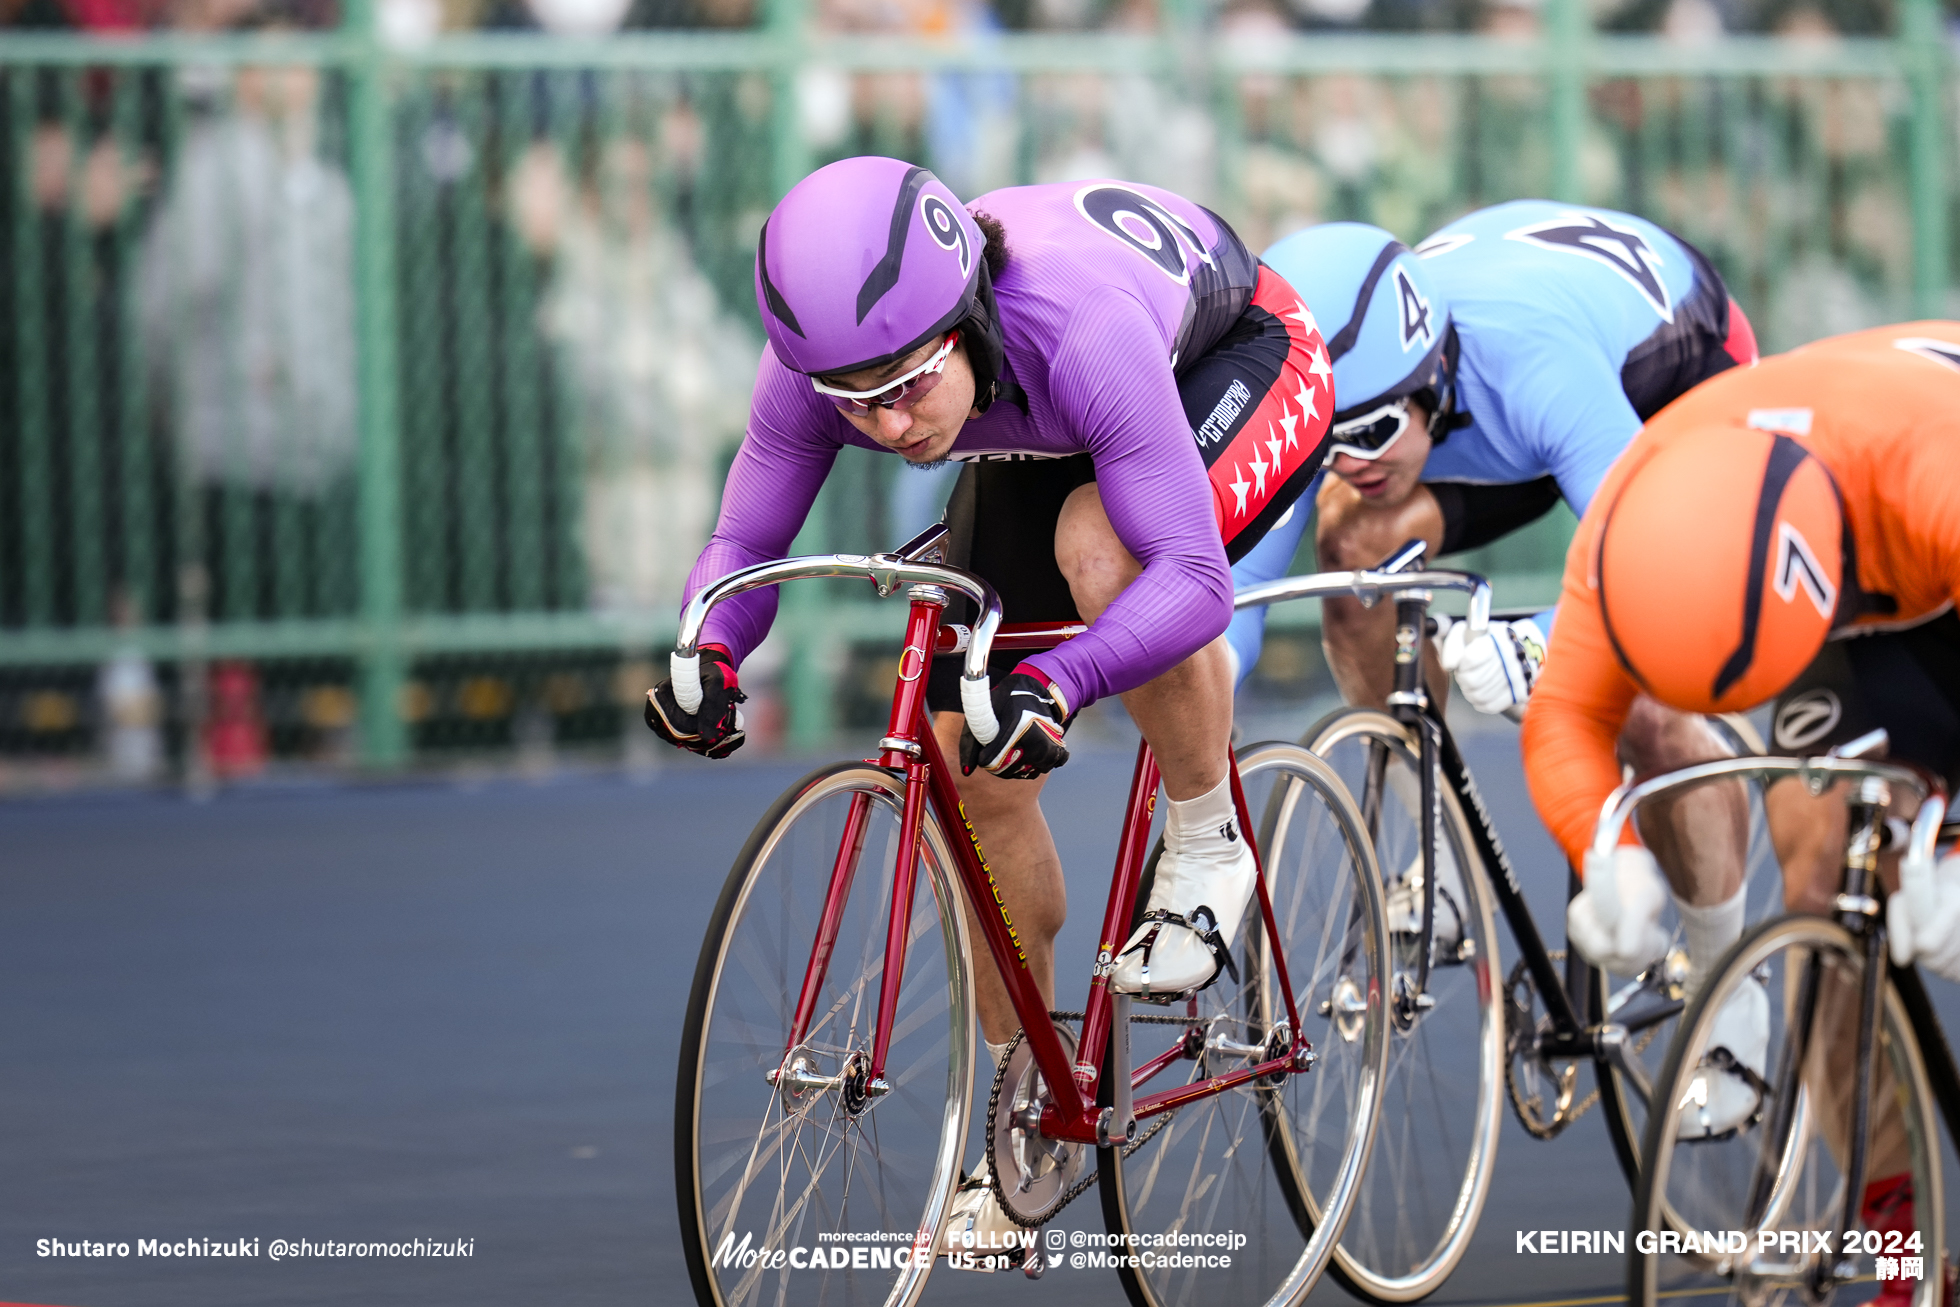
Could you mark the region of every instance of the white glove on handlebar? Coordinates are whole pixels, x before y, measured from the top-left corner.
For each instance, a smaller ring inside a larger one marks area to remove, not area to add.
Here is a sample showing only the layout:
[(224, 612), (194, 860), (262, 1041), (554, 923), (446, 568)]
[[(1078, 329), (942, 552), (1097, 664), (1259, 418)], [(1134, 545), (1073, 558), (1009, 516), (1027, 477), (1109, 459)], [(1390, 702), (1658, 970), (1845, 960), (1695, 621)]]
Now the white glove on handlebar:
[(1960, 980), (1960, 854), (1950, 854), (1935, 864), (1908, 856), (1901, 861), (1901, 889), (1889, 898), (1887, 908), (1890, 949), (1894, 963), (1902, 967), (1916, 961), (1948, 980)]
[(1443, 669), (1453, 674), (1466, 700), (1479, 711), (1494, 715), (1524, 707), (1545, 658), (1546, 638), (1533, 619), (1490, 623), (1483, 635), (1472, 639), (1466, 622), (1452, 624), (1442, 640), (1438, 655)]
[(1659, 923), (1671, 894), (1653, 855), (1643, 847), (1621, 845), (1605, 855), (1588, 850), (1583, 889), (1568, 903), (1567, 942), (1589, 961), (1615, 975), (1630, 976), (1640, 973), (1666, 953), (1670, 938)]

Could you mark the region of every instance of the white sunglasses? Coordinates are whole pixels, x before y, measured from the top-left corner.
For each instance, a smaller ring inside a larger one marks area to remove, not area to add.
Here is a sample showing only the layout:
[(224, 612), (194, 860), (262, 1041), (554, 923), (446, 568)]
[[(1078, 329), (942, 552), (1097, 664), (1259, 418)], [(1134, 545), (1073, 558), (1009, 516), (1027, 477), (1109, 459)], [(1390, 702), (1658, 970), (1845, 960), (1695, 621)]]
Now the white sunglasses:
[(853, 391), (831, 386), (813, 376), (811, 382), (815, 391), (829, 398), (840, 411), (853, 416), (866, 416), (875, 407), (888, 407), (902, 411), (919, 401), (938, 384), (944, 366), (958, 338), (958, 331), (950, 332), (940, 347), (920, 366), (871, 390)]
[(1331, 428), (1327, 458), (1343, 453), (1364, 461), (1373, 461), (1385, 455), (1408, 429), (1410, 424), (1409, 401), (1406, 397), (1383, 405), (1361, 416), (1337, 424)]

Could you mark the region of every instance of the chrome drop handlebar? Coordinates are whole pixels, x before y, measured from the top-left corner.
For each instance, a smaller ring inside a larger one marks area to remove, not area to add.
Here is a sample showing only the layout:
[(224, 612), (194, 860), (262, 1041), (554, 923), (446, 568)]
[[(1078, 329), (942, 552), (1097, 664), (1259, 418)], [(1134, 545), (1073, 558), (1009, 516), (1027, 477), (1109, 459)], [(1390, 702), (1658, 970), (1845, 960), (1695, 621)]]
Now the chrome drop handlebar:
[(1477, 574), (1448, 570), (1405, 572), (1357, 570), (1293, 576), (1244, 587), (1235, 591), (1234, 608), (1243, 609), (1303, 598), (1353, 597), (1370, 606), (1383, 596), (1413, 591), (1447, 590), (1468, 593), (1470, 600), (1467, 618), (1472, 638), (1483, 634), (1490, 620), (1491, 590), (1488, 580)]
[(992, 708), (987, 668), (991, 646), (1003, 618), (998, 595), (988, 582), (969, 572), (923, 559), (933, 555), (946, 534), (945, 526), (937, 525), (894, 551), (870, 555), (842, 554), (795, 557), (749, 567), (722, 577), (696, 594), (683, 610), (676, 647), (670, 657), (675, 696), (684, 712), (698, 712), (702, 697), (697, 646), (708, 614), (716, 605), (739, 594), (793, 580), (829, 577), (858, 577), (872, 581), (882, 599), (906, 585), (928, 586), (964, 594), (975, 602), (979, 614), (966, 650), (960, 692), (968, 727), (982, 744), (992, 742), (1000, 728)]
[(1685, 767), (1642, 781), (1625, 783), (1615, 789), (1602, 806), (1589, 852), (1608, 855), (1618, 845), (1623, 827), (1639, 803), (1665, 792), (1724, 778), (1775, 779), (1794, 776), (1816, 790), (1836, 780), (1876, 780), (1907, 789), (1921, 799), (1908, 842), (1908, 855), (1930, 861), (1948, 802), (1920, 773), (1901, 765), (1828, 755), (1810, 758), (1780, 757), (1751, 757), (1724, 759)]

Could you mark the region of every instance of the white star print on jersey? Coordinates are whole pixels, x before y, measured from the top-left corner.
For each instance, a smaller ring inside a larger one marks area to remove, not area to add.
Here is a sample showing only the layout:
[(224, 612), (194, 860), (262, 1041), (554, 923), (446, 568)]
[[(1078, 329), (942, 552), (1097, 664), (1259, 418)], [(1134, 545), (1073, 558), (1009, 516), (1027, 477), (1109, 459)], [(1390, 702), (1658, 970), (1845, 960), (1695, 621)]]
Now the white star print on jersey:
[(1309, 333), (1317, 330), (1317, 324), (1313, 315), (1303, 303), (1296, 302), (1295, 310), (1283, 316), (1293, 319), (1301, 323), (1303, 331)]
[(1303, 382), (1301, 387), (1296, 397), (1301, 404), (1304, 416), (1310, 420), (1317, 419), (1319, 415), (1317, 409), (1315, 392)]
[(1331, 385), (1331, 365), (1324, 349), (1315, 349), (1312, 354), (1309, 370), (1311, 374)]
[(1246, 513), (1247, 505), (1247, 494), (1252, 485), (1244, 479), (1243, 467), (1235, 467), (1236, 480), (1229, 485), (1234, 492), (1237, 499), (1235, 514), (1241, 516)]
[(1255, 489), (1262, 499), (1265, 495), (1265, 479), (1270, 466), (1259, 459), (1255, 449), (1255, 457), (1251, 464), (1256, 483)]

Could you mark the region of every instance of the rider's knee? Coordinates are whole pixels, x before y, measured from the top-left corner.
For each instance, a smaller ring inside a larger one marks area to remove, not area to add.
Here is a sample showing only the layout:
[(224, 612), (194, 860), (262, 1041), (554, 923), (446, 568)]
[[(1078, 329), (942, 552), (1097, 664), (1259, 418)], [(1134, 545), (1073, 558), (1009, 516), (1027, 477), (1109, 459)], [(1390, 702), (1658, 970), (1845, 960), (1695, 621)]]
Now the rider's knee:
[(1734, 756), (1703, 718), (1667, 707), (1642, 694), (1633, 701), (1619, 739), (1620, 761), (1632, 767), (1637, 775), (1651, 775), (1698, 763)]
[(969, 817), (981, 828), (994, 820), (1023, 818), (1039, 811), (1039, 798), (1045, 779), (1004, 779), (977, 768), (971, 775), (955, 775), (956, 787)]
[(1106, 515), (1096, 486), (1092, 483), (1079, 487), (1070, 494), (1058, 519), (1055, 540), (1055, 559), (1083, 619), (1092, 621), (1119, 596), (1140, 573), (1142, 566), (1117, 536)]
[(1349, 570), (1368, 567), (1376, 563), (1401, 541), (1385, 542), (1389, 533), (1380, 514), (1369, 512), (1364, 504), (1351, 495), (1324, 495), (1320, 498), (1315, 540), (1318, 565), (1324, 570)]
[(1833, 911), (1842, 876), (1843, 846), (1818, 838), (1806, 838), (1795, 843), (1781, 855), (1785, 911), (1828, 916)]
[(989, 818), (1018, 816), (1037, 808), (1044, 780), (1006, 780), (980, 769), (963, 775), (958, 765), (965, 718), (956, 711), (939, 711), (934, 714), (933, 729), (942, 754), (952, 771), (952, 778), (968, 817), (983, 826)]

